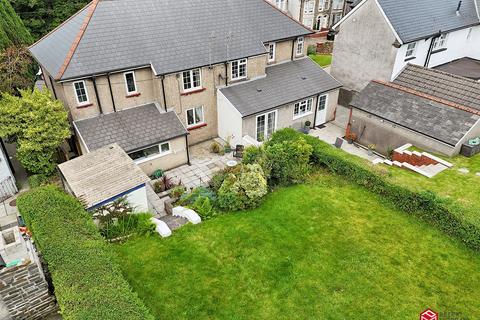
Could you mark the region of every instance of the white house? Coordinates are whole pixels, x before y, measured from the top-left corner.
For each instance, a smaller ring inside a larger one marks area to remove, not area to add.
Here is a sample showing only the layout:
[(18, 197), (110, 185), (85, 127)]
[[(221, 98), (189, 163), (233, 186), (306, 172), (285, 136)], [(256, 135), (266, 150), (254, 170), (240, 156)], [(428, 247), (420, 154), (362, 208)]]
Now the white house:
[(339, 22), (333, 28), (336, 32), (332, 66), (332, 75), (344, 84), (346, 88), (356, 91), (360, 91), (372, 80), (392, 81), (408, 63), (430, 68), (439, 67), (457, 60), (466, 58), (480, 61), (480, 23), (479, 10), (480, 0), (465, 0), (461, 1), (451, 0), (363, 0)]
[(16, 184), (15, 183), (15, 179), (8, 160), (8, 155), (6, 151), (4, 146), (3, 141), (0, 140), (0, 202), (8, 198), (13, 195), (17, 192)]

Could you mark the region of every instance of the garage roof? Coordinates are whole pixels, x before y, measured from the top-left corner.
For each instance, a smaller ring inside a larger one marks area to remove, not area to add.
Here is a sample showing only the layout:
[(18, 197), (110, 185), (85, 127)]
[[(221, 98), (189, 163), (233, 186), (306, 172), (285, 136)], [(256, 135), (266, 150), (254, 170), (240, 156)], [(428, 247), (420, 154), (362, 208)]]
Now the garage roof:
[(111, 201), (140, 187), (150, 180), (147, 176), (122, 149), (118, 144), (112, 144), (59, 165), (59, 169), (71, 192), (85, 204), (87, 208), (91, 208), (102, 203)]

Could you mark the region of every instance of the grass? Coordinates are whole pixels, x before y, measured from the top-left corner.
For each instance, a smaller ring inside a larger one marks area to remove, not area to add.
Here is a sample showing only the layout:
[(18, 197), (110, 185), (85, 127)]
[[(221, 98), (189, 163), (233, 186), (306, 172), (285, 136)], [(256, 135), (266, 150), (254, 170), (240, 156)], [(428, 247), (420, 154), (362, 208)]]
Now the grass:
[[(408, 187), (415, 190), (430, 190), (444, 197), (459, 203), (466, 209), (465, 211), (468, 218), (476, 224), (480, 226), (480, 177), (475, 174), (480, 171), (480, 154), (470, 158), (459, 156), (446, 160), (454, 164), (453, 168), (443, 171), (431, 179), (414, 173), (407, 170), (394, 167), (389, 169), (389, 179), (394, 182)], [(466, 174), (458, 171), (461, 168), (467, 168), (470, 172)]]
[(322, 67), (325, 67), (330, 65), (332, 61), (332, 55), (326, 55), (312, 54), (308, 56), (315, 62)]
[(133, 239), (121, 245), (111, 245), (117, 253), (127, 280), (158, 319), (382, 319), (417, 319), (420, 312), (429, 307), (440, 312), (459, 312), (470, 318), (480, 318), (480, 276), (478, 272), (479, 256), (439, 231), (382, 203), (380, 198), (357, 186), (325, 173), (320, 173), (311, 183), (277, 190), (268, 196), (264, 204), (255, 210), (222, 216), (195, 226), (185, 226), (168, 239), (154, 237)]

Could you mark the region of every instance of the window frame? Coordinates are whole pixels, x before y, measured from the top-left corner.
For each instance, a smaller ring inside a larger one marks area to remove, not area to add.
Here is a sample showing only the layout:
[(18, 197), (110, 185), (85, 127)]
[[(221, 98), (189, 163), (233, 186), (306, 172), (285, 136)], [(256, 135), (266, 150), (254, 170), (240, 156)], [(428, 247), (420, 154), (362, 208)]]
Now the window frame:
[[(273, 113), (274, 115), (275, 113), (274, 124), (272, 134), (277, 130), (278, 116), (278, 110), (272, 110), (274, 111), (270, 111), (255, 116), (255, 141), (262, 143), (266, 141), (269, 138), (267, 137), (268, 131), (268, 115)], [(258, 118), (263, 117), (261, 116), (265, 116), (264, 132), (264, 140), (259, 142), (258, 137)]]
[[(313, 14), (315, 11), (315, 1), (313, 0), (307, 0), (305, 3), (304, 10), (304, 14)], [(307, 4), (312, 5), (312, 6), (310, 11), (310, 7), (308, 11), (307, 10)]]
[[(274, 42), (270, 42), (272, 43), (267, 43), (267, 62), (271, 63), (276, 61), (276, 43)], [(273, 57), (271, 59), (270, 56), (272, 53)], [(269, 49), (273, 48), (273, 50), (272, 51)]]
[[(202, 105), (203, 106), (199, 106), (187, 109), (185, 112), (186, 117), (186, 121), (187, 129), (192, 128), (206, 124), (205, 119), (204, 106)], [(201, 108), (202, 112), (202, 118), (198, 123), (196, 120), (196, 110), (199, 108)], [(194, 112), (193, 117), (194, 122), (193, 124), (189, 124), (188, 115), (189, 110)]]
[[(302, 100), (299, 101), (294, 104), (293, 113), (293, 120), (296, 120), (312, 114), (313, 114), (313, 97), (310, 98)], [(305, 104), (305, 111), (301, 112), (300, 108), (302, 104)], [(298, 106), (298, 112), (296, 115), (297, 104)], [(309, 106), (309, 111), (308, 109)]]
[[(413, 42), (408, 44), (407, 45), (405, 54), (405, 58), (414, 58), (417, 50), (417, 42)], [(413, 45), (413, 48), (410, 48), (411, 45)]]
[[(241, 59), (235, 60), (230, 63), (230, 71), (231, 80), (233, 81), (237, 80), (246, 79), (248, 75), (248, 59), (246, 58)], [(233, 75), (234, 73), (234, 63), (238, 63), (238, 74), (240, 74), (240, 69), (241, 65), (245, 64), (245, 75), (243, 76), (234, 77)], [(245, 61), (243, 64), (242, 61)]]
[[(181, 73), (182, 77), (182, 86), (183, 92), (190, 92), (199, 90), (203, 88), (202, 85), (202, 75), (201, 68), (195, 68), (193, 69), (184, 71)], [(188, 73), (189, 79), (191, 84), (191, 88), (186, 89), (185, 86), (185, 74)], [(194, 86), (195, 83), (194, 78), (194, 71), (198, 71), (199, 82), (199, 86)]]
[(320, 102), (323, 97), (325, 98), (325, 102), (324, 109), (322, 109), (322, 111), (327, 109), (328, 108), (328, 104), (329, 94), (323, 94), (318, 97), (317, 105), (316, 108), (317, 106), (317, 111), (319, 110), (320, 106)]
[(285, 0), (275, 0), (275, 4), (277, 8), (283, 11), (285, 10), (285, 6), (286, 2)]
[[(124, 76), (125, 84), (127, 95), (131, 95), (139, 93), (138, 92), (138, 88), (136, 82), (135, 71), (127, 71), (129, 72), (124, 72)], [(127, 76), (128, 74), (132, 74), (133, 78), (133, 82), (135, 89), (134, 91), (129, 91), (127, 79)]]
[[(163, 157), (172, 153), (171, 145), (171, 141), (165, 141), (148, 147), (142, 148), (136, 151), (128, 153), (129, 157), (137, 164), (143, 163), (149, 161), (162, 157)], [(135, 159), (131, 158), (131, 154), (140, 152), (141, 151), (149, 149), (155, 147), (159, 148), (158, 149), (158, 153), (154, 154), (148, 156)], [(168, 151), (162, 152), (162, 146), (164, 145), (168, 145)]]
[(443, 49), (445, 50), (448, 39), (448, 33), (443, 33), (438, 37), (435, 38), (431, 41), (435, 41), (433, 43), (432, 50), (435, 51)]
[[(297, 57), (303, 55), (304, 53), (305, 41), (304, 37), (299, 37), (298, 39), (297, 37), (295, 52)], [(299, 52), (300, 44), (301, 46), (300, 54)]]
[[(89, 105), (90, 103), (90, 101), (86, 84), (85, 80), (81, 80), (73, 82), (73, 88), (76, 99), (77, 102), (79, 106)], [(85, 91), (86, 101), (82, 102), (80, 102), (79, 97), (77, 91), (76, 84), (78, 83), (82, 83), (84, 91)]]

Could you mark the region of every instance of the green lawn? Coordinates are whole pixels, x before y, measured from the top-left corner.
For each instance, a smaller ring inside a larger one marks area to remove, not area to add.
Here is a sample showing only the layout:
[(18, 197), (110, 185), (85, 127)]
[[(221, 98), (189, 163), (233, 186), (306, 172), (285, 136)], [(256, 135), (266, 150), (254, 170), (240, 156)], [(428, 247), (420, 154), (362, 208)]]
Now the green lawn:
[[(475, 174), (480, 171), (480, 154), (470, 158), (459, 156), (446, 160), (454, 164), (453, 168), (442, 172), (431, 179), (425, 177), (407, 170), (394, 167), (389, 169), (390, 179), (395, 182), (406, 186), (415, 190), (431, 190), (446, 198), (455, 200), (464, 206), (468, 215), (468, 218), (478, 225), (480, 225), (480, 177)], [(470, 172), (466, 174), (457, 171), (461, 168), (467, 168)]]
[(332, 59), (332, 55), (324, 55), (312, 54), (308, 56), (311, 58), (311, 59), (322, 67), (329, 66), (331, 63)]
[(255, 210), (222, 216), (195, 226), (185, 226), (166, 239), (155, 237), (133, 239), (121, 245), (112, 245), (112, 249), (118, 253), (120, 264), (128, 281), (158, 319), (418, 319), (419, 313), (428, 307), (440, 312), (460, 312), (471, 319), (480, 318), (480, 257), (474, 252), (430, 226), (383, 204), (380, 198), (357, 186), (322, 172), (309, 184), (280, 189), (269, 195), (263, 205)]

